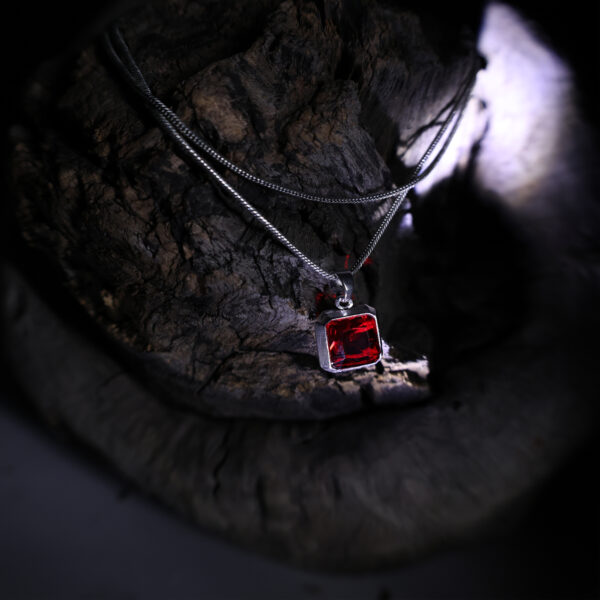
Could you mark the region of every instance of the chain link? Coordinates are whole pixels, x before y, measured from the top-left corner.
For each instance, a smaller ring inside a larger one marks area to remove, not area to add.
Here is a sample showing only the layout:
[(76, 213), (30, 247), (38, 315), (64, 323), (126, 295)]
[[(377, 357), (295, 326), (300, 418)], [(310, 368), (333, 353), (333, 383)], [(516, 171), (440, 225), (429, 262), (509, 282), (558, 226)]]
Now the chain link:
[[(132, 87), (142, 98), (161, 127), (173, 140), (183, 153), (199, 166), (220, 185), (253, 217), (261, 223), (271, 235), (315, 272), (328, 281), (341, 285), (338, 275), (327, 271), (318, 265), (298, 248), (235, 189), (196, 150), (201, 151), (237, 175), (253, 183), (278, 193), (304, 200), (332, 204), (354, 204), (374, 202), (390, 198), (394, 198), (374, 235), (350, 271), (353, 275), (357, 273), (371, 254), (411, 189), (430, 174), (446, 151), (460, 123), (473, 88), (479, 67), (475, 65), (466, 80), (461, 86), (440, 128), (416, 166), (411, 171), (411, 175), (408, 182), (389, 191), (349, 197), (316, 195), (289, 188), (261, 178), (242, 169), (220, 154), (194, 132), (169, 108), (153, 94), (131, 53), (118, 28), (114, 26), (104, 34), (105, 45), (111, 58)], [(438, 152), (424, 169), (426, 164), (445, 135), (446, 139)]]

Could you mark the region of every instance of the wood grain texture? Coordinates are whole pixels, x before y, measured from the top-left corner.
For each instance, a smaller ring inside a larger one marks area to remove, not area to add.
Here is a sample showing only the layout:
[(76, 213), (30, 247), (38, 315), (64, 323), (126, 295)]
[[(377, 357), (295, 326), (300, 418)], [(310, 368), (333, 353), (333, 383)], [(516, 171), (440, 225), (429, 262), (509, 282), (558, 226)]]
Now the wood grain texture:
[(487, 350), (461, 368), (455, 368), (436, 401), (412, 409), (376, 410), (345, 419), (305, 422), (209, 418), (171, 405), (49, 308), (15, 270), (4, 269), (4, 316), (16, 376), (52, 424), (62, 424), (104, 455), (139, 486), (204, 528), (246, 547), (295, 564), (324, 569), (347, 570), (380, 568), (397, 564), (511, 523), (510, 513), (555, 469), (588, 429), (592, 413), (580, 399), (587, 395), (585, 382), (573, 385), (574, 370), (559, 347), (528, 347), (516, 340)]
[[(55, 128), (17, 146), (14, 172), (20, 195), (19, 217), (27, 240), (56, 257), (76, 298), (102, 326), (164, 376), (165, 388), (196, 407), (217, 414), (310, 417), (357, 410), (366, 388), (376, 399), (394, 385), (398, 401), (403, 387), (409, 402), (427, 392), (424, 380), (394, 360), (386, 372), (347, 377), (344, 388), (315, 368), (313, 326), (318, 292), (332, 292), (302, 264), (249, 219), (236, 205), (179, 156), (117, 77), (98, 45), (82, 51), (65, 87), (52, 92), (50, 119)], [(445, 65), (426, 43), (414, 16), (366, 2), (252, 4), (250, 15), (235, 2), (228, 7), (180, 2), (151, 5), (123, 20), (123, 32), (155, 92), (231, 160), (264, 178), (314, 193), (336, 195), (369, 193), (392, 185), (390, 167), (399, 141), (431, 122), (453, 95), (470, 67), (464, 50)], [(287, 199), (234, 179), (234, 184), (310, 256), (326, 269), (341, 270), (363, 250), (378, 224), (383, 209), (369, 206), (324, 206)], [(398, 285), (380, 276), (390, 251), (383, 247), (356, 284), (360, 300), (397, 312)], [(415, 348), (404, 356), (417, 357), (423, 348)], [(274, 382), (270, 374), (275, 370), (282, 375)], [(38, 114), (42, 98), (33, 103)]]
[[(317, 293), (330, 291), (177, 153), (119, 80), (98, 44), (92, 44), (57, 76), (41, 72), (26, 98), (31, 118), (16, 134), (12, 171), (19, 227), (34, 262), (21, 270), (5, 265), (2, 304), (7, 359), (24, 390), (50, 423), (63, 425), (147, 491), (207, 529), (256, 550), (306, 566), (336, 569), (376, 568), (401, 562), (489, 529), (532, 492), (596, 426), (593, 372), (597, 351), (587, 351), (598, 330), (593, 249), (586, 231), (600, 231), (585, 168), (566, 178), (557, 166), (546, 179), (544, 197), (525, 187), (517, 191), (529, 208), (517, 209), (491, 190), (478, 189), (472, 173), (495, 164), (485, 135), (494, 119), (487, 96), (476, 89), (460, 139), (428, 195), (414, 200), (414, 230), (393, 225), (357, 282), (359, 300), (376, 306), (389, 352), (381, 367), (337, 378), (319, 371), (313, 332)], [(455, 92), (470, 66), (465, 48), (453, 44), (440, 56), (423, 34), (418, 17), (391, 4), (363, 1), (193, 2), (174, 0), (149, 3), (119, 19), (125, 36), (156, 94), (230, 159), (262, 177), (319, 194), (354, 194), (380, 190), (401, 179), (424, 147), (424, 136)], [(366, 245), (383, 212), (370, 206), (315, 206), (268, 194), (228, 175), (231, 181), (309, 255), (327, 269), (339, 270)], [(425, 352), (430, 355), (433, 376), (426, 381), (410, 361)], [(570, 161), (579, 164), (581, 123), (569, 132)], [(577, 212), (560, 200), (577, 190)], [(37, 282), (43, 269), (53, 270), (50, 286)]]

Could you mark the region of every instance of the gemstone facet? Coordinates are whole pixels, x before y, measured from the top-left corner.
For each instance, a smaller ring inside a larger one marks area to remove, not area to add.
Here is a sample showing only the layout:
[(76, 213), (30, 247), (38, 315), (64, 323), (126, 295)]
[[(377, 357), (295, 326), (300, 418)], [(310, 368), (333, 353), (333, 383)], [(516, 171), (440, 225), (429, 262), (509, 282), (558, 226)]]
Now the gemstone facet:
[(320, 363), (322, 368), (330, 372), (337, 373), (376, 364), (381, 358), (381, 342), (379, 334), (378, 325), (374, 310), (370, 307), (364, 305), (348, 310), (327, 311), (322, 317), (316, 331)]

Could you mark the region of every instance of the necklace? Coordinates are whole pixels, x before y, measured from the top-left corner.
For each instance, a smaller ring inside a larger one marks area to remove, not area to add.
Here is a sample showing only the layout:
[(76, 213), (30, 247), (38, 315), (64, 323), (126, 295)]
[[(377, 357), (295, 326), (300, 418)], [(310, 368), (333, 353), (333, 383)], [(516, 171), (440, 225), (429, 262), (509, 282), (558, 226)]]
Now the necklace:
[[(268, 181), (244, 170), (220, 154), (194, 132), (169, 108), (153, 94), (118, 28), (114, 26), (104, 34), (105, 46), (109, 55), (129, 85), (141, 97), (164, 132), (169, 135), (182, 152), (195, 164), (200, 167), (220, 186), (224, 189), (279, 242), (321, 277), (342, 289), (335, 301), (336, 309), (322, 312), (314, 326), (320, 367), (329, 372), (338, 373), (374, 365), (382, 359), (382, 344), (375, 309), (367, 305), (354, 305), (353, 299), (354, 277), (369, 257), (400, 207), (404, 204), (408, 192), (432, 171), (443, 155), (457, 130), (475, 82), (480, 65), (476, 63), (466, 79), (461, 85), (436, 135), (415, 167), (406, 183), (391, 190), (367, 195), (346, 197), (313, 195)], [(222, 177), (200, 152), (244, 179), (270, 190), (303, 200), (332, 204), (354, 204), (372, 202), (393, 198), (392, 202), (366, 247), (350, 270), (334, 273), (326, 271), (305, 254)], [(444, 140), (436, 155), (431, 157), (442, 140)]]

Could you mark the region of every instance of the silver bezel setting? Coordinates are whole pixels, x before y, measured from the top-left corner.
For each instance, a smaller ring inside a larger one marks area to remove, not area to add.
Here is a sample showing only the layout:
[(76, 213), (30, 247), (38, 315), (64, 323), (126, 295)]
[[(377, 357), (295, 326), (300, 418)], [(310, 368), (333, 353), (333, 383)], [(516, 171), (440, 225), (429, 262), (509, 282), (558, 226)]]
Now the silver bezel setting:
[[(318, 355), (321, 368), (328, 372), (337, 374), (365, 368), (375, 365), (381, 360), (383, 352), (378, 322), (375, 309), (367, 305), (358, 305), (348, 309), (329, 310), (322, 312), (315, 326), (315, 330)], [(374, 317), (377, 330), (377, 337), (380, 351), (378, 359), (367, 364), (340, 369), (336, 369), (332, 367), (327, 339), (326, 324), (333, 320), (347, 317), (364, 315), (365, 314)]]

